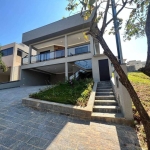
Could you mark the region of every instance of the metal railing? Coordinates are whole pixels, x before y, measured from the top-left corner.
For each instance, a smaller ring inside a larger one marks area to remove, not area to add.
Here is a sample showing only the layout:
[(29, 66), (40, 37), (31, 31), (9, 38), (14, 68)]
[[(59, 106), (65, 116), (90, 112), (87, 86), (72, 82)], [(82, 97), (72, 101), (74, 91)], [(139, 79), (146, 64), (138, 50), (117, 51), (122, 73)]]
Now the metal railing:
[[(41, 62), (44, 61), (56, 59), (65, 57), (65, 50), (59, 50), (51, 52), (47, 53), (49, 52), (40, 54), (33, 56), (31, 56), (31, 63)], [(28, 64), (28, 57), (24, 58), (23, 57), (22, 63), (24, 64)]]
[[(57, 51), (47, 52), (40, 54), (32, 56), (31, 57), (31, 63), (33, 63), (45, 61), (56, 59), (65, 57), (65, 50), (55, 50)], [(77, 47), (69, 48), (68, 51), (68, 56), (73, 56), (82, 54), (86, 53), (90, 53), (90, 44), (88, 44), (86, 45), (79, 46)], [(28, 56), (27, 56), (23, 58), (22, 59), (22, 64), (25, 65), (23, 64), (28, 64)]]

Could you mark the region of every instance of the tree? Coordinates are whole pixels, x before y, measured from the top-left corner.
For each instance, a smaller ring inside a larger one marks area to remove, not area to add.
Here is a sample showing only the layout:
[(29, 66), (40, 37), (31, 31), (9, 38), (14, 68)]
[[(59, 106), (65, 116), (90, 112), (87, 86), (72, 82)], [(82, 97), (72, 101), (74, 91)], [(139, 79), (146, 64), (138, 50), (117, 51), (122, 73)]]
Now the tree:
[(3, 72), (6, 72), (8, 69), (4, 62), (2, 60), (2, 54), (0, 50), (0, 70), (1, 68)]
[[(109, 1), (111, 0), (78, 0), (80, 1), (74, 0), (68, 0), (68, 6), (65, 8), (69, 11), (70, 11), (74, 10), (80, 6), (82, 6), (81, 13), (81, 17), (82, 15), (84, 19), (88, 19), (91, 15), (94, 10), (96, 18), (93, 18), (91, 27), (87, 34), (90, 34), (93, 38), (98, 40), (104, 50), (104, 53), (111, 61), (120, 78), (119, 79), (120, 81), (125, 87), (129, 93), (136, 108), (140, 116), (145, 130), (147, 141), (148, 149), (150, 149), (150, 118), (142, 105), (138, 96), (128, 78), (122, 69), (121, 66), (116, 58), (110, 49), (105, 40), (103, 36), (108, 25), (113, 21), (113, 19), (112, 15), (110, 20), (108, 20), (109, 9), (111, 8), (110, 2), (113, 0)], [(121, 23), (120, 19), (117, 18), (118, 14), (125, 8), (127, 4), (131, 4), (133, 0), (118, 0), (116, 4), (116, 6), (120, 6), (119, 10), (117, 11), (117, 15), (115, 16), (118, 20)], [(102, 23), (101, 27), (99, 28), (97, 25), (97, 21), (101, 21)], [(120, 27), (121, 26), (118, 26), (118, 31)], [(84, 13), (83, 10), (86, 10)], [(97, 10), (98, 11), (100, 12), (97, 13)], [(95, 3), (96, 1), (96, 5)], [(105, 4), (105, 8), (104, 6)]]
[(134, 4), (135, 8), (133, 8), (131, 12), (128, 20), (127, 21), (125, 29), (125, 37), (124, 35), (125, 40), (129, 40), (133, 37), (135, 37), (137, 38), (145, 36), (145, 32), (147, 37), (148, 50), (147, 55), (147, 59), (145, 67), (140, 69), (142, 72), (149, 76), (150, 76), (150, 1), (148, 0), (135, 0), (133, 1), (132, 1), (131, 5)]

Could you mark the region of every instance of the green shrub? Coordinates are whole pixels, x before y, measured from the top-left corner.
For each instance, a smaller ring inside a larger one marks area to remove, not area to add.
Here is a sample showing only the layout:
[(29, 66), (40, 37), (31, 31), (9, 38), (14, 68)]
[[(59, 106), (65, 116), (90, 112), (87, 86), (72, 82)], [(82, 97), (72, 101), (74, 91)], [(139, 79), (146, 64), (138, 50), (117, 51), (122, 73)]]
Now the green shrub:
[(86, 91), (82, 92), (81, 96), (84, 98), (88, 97), (89, 93), (89, 91), (88, 90), (84, 90)]

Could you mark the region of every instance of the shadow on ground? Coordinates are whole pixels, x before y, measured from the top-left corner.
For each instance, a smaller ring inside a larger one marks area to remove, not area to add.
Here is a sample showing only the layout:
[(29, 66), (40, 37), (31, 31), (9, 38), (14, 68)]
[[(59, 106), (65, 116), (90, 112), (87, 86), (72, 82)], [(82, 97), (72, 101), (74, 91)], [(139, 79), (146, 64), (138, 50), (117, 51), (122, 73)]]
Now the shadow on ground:
[(16, 150), (60, 150), (73, 150), (77, 149), (88, 150), (121, 150), (129, 150), (140, 149), (136, 133), (134, 129), (130, 127), (121, 125), (109, 124), (102, 123), (98, 122), (91, 122), (78, 119), (63, 115), (47, 112), (41, 112), (37, 110), (30, 108), (22, 106), (21, 99), (25, 97), (29, 94), (39, 90), (40, 87), (23, 87), (21, 88), (16, 88), (4, 90), (0, 90), (0, 150), (9, 150), (7, 149)]

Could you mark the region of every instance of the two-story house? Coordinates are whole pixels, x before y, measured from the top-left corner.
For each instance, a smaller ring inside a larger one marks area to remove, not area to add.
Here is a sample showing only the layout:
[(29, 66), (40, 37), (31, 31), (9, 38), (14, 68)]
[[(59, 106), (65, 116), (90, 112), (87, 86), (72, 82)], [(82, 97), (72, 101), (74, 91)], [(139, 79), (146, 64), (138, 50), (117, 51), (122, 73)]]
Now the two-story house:
[(29, 47), (23, 44), (12, 43), (1, 47), (0, 50), (0, 51), (2, 55), (2, 60), (8, 68), (8, 71), (6, 72), (2, 72), (1, 68), (0, 70), (0, 83), (5, 82), (20, 80), (20, 69), (22, 58), (28, 55), (29, 48), (27, 48)]
[[(29, 47), (29, 53), (28, 57), (22, 59), (23, 63), (21, 67), (22, 71), (21, 73), (22, 85), (31, 85), (46, 84), (46, 82), (53, 83), (70, 79), (71, 76), (75, 74), (76, 75), (80, 71), (88, 72), (92, 71), (93, 79), (96, 81), (101, 81), (110, 80), (111, 72), (110, 62), (104, 54), (100, 54), (100, 47), (99, 43), (90, 36), (85, 34), (90, 27), (92, 19), (94, 15), (92, 15), (88, 20), (84, 20), (80, 15), (81, 14), (77, 14), (72, 16), (58, 21), (30, 31), (23, 33), (22, 43)], [(37, 51), (37, 55), (33, 56), (32, 51), (33, 49)]]

